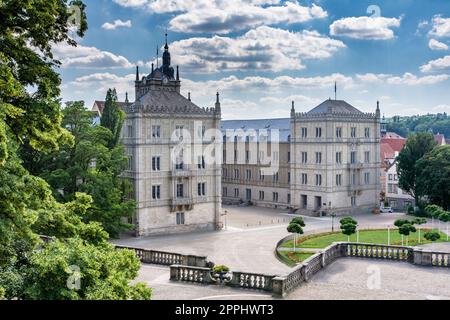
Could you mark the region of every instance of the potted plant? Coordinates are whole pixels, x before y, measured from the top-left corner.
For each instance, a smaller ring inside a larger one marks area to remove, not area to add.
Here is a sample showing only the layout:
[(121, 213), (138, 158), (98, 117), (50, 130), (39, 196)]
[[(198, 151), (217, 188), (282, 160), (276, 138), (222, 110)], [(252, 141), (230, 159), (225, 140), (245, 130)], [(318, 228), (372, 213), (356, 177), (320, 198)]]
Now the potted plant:
[(212, 276), (213, 280), (220, 284), (221, 284), (231, 281), (230, 268), (224, 265), (216, 265), (218, 266), (214, 266), (212, 270)]

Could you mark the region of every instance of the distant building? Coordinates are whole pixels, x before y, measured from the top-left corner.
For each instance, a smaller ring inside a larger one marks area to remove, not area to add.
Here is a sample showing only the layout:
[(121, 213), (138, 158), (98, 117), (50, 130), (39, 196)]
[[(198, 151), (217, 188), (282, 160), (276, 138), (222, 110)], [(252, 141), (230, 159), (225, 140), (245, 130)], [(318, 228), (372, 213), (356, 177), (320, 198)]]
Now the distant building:
[(446, 140), (444, 135), (439, 133), (435, 135), (434, 134), (434, 138), (436, 142), (438, 145), (439, 146), (447, 145), (449, 143)]
[[(290, 119), (279, 119), (236, 121), (223, 121), (222, 128), (224, 135), (226, 130), (256, 130), (256, 139), (244, 136), (230, 141), (225, 137), (227, 143), (224, 153), (228, 159), (223, 171), (223, 196), (225, 202), (248, 202), (262, 206), (291, 208), (299, 213), (311, 215), (325, 214), (331, 211), (340, 214), (349, 214), (359, 212), (368, 212), (379, 205), (380, 183), (380, 111), (378, 106), (376, 113), (364, 113), (344, 101), (329, 99), (306, 113), (296, 113), (293, 103)], [(267, 149), (261, 151), (261, 145), (266, 145), (267, 140), (258, 133), (259, 131), (280, 130), (279, 139), (275, 141), (269, 141)], [(276, 162), (280, 169), (272, 173), (267, 166), (266, 157)]]

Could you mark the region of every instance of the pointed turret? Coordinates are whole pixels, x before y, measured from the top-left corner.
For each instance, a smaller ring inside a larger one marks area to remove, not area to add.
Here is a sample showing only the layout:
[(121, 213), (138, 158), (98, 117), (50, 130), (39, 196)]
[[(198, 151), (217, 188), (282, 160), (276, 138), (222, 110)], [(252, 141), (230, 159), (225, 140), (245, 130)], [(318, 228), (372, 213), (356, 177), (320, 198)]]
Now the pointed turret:
[(219, 92), (216, 93), (216, 98), (215, 109), (216, 113), (221, 113), (221, 109), (220, 96)]
[(296, 102), (292, 101), (291, 114), (291, 118), (295, 118), (295, 103)]
[(125, 103), (129, 103), (128, 94), (128, 92), (126, 92), (126, 94)]
[(136, 66), (136, 81), (139, 81), (140, 77), (139, 79), (139, 66)]
[(180, 80), (179, 73), (179, 67), (177, 64), (176, 75), (176, 80), (179, 81)]
[(380, 110), (380, 103), (381, 102), (377, 101), (376, 116), (378, 118), (380, 118), (381, 115)]

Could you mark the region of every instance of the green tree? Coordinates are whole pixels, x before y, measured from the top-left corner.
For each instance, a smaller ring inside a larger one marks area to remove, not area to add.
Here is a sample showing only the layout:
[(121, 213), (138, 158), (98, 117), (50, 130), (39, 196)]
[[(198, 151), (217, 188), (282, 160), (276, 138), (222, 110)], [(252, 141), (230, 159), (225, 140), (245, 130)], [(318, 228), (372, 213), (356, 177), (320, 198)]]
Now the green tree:
[(348, 242), (350, 242), (350, 237), (351, 235), (356, 233), (358, 222), (351, 217), (345, 217), (340, 220), (340, 229), (341, 229), (343, 234), (348, 236)]
[(414, 226), (414, 222), (410, 220), (399, 219), (394, 222), (394, 224), (397, 228), (398, 226), (399, 234), (402, 235), (402, 245), (404, 244), (403, 239), (404, 236), (406, 236), (406, 245), (408, 245), (408, 240), (410, 233), (415, 232), (417, 231), (415, 227)]
[(440, 239), (440, 236), (439, 232), (433, 231), (429, 231), (431, 232), (426, 232), (424, 236), (424, 238), (428, 240), (428, 241), (432, 241), (432, 242), (436, 241)]
[(297, 236), (298, 234), (302, 234), (304, 233), (303, 228), (305, 225), (303, 218), (299, 217), (297, 217), (293, 219), (292, 220), (288, 226), (287, 229), (288, 232), (294, 234), (294, 252), (296, 249)]
[(117, 250), (111, 245), (105, 242), (100, 245), (85, 244), (81, 239), (72, 238), (66, 241), (54, 241), (32, 256), (26, 276), (24, 293), (22, 298), (26, 299), (55, 300), (80, 300), (84, 299), (93, 300), (149, 300), (152, 292), (142, 284), (132, 286), (128, 283), (137, 276), (140, 266), (134, 252), (130, 250)]
[(430, 202), (440, 206), (447, 210), (450, 210), (450, 145), (437, 147), (430, 152), (426, 154), (416, 164), (418, 174), (417, 179), (417, 187), (420, 194), (426, 195)]
[[(131, 184), (120, 177), (128, 162), (122, 145), (110, 147), (110, 141), (113, 137), (110, 130), (102, 126), (93, 125), (94, 114), (86, 110), (83, 102), (69, 102), (63, 112), (62, 126), (68, 129), (75, 139), (75, 144), (71, 146), (63, 146), (59, 151), (39, 157), (39, 169), (34, 172), (45, 179), (52, 187), (54, 196), (61, 202), (68, 202), (73, 200), (78, 192), (83, 192), (92, 196), (93, 201), (90, 207), (82, 217), (85, 222), (95, 221), (100, 223), (112, 237), (117, 237), (121, 231), (130, 229), (132, 225), (122, 222), (124, 218), (130, 218), (134, 212), (135, 202), (125, 198), (131, 189)], [(37, 157), (33, 156), (30, 162), (36, 162)]]
[[(80, 1), (50, 0), (2, 0), (0, 6), (0, 101), (0, 285), (4, 297), (8, 299), (27, 297), (33, 299), (40, 299), (39, 290), (29, 291), (30, 287), (58, 290), (64, 289), (67, 285), (57, 281), (56, 277), (45, 277), (45, 268), (40, 268), (45, 261), (43, 255), (54, 244), (44, 244), (39, 237), (39, 233), (54, 234), (58, 237), (74, 237), (78, 244), (70, 242), (75, 240), (67, 239), (68, 249), (73, 251), (75, 256), (82, 256), (83, 252), (98, 249), (96, 253), (90, 255), (93, 264), (98, 264), (98, 270), (108, 269), (108, 264), (115, 264), (120, 268), (130, 266), (122, 263), (123, 257), (119, 251), (105, 249), (107, 233), (95, 223), (82, 223), (79, 215), (89, 208), (90, 197), (82, 195), (76, 196), (70, 203), (62, 204), (56, 202), (48, 185), (43, 179), (33, 176), (22, 165), (22, 161), (18, 156), (18, 149), (24, 147), (43, 153), (54, 152), (64, 145), (70, 145), (75, 142), (70, 132), (61, 126), (62, 117), (59, 99), (61, 81), (56, 70), (60, 63), (52, 57), (52, 47), (56, 44), (66, 43), (75, 47), (76, 43), (69, 35), (71, 14), (68, 9), (69, 4), (77, 5), (81, 13), (77, 26), (77, 35), (82, 37), (87, 28), (84, 4)], [(123, 286), (113, 286), (99, 280), (98, 290), (91, 290), (100, 297), (103, 282), (105, 296), (117, 295), (123, 297), (123, 291), (136, 292), (127, 296), (131, 298), (149, 297), (149, 290), (142, 285), (130, 286), (129, 282), (135, 273), (130, 272), (124, 282), (124, 276), (117, 275)], [(55, 255), (52, 266), (65, 257)], [(129, 255), (130, 261), (134, 259), (133, 264), (139, 264), (138, 258)], [(102, 259), (101, 255), (104, 250), (109, 253), (107, 259)], [(90, 275), (93, 279), (102, 275), (97, 272)], [(95, 297), (93, 293), (82, 298)]]
[(112, 132), (112, 137), (109, 142), (109, 146), (112, 147), (116, 146), (119, 142), (120, 136), (121, 131), (125, 117), (125, 112), (119, 108), (118, 104), (118, 100), (117, 96), (116, 89), (108, 89), (105, 101), (105, 106), (101, 117), (100, 124), (104, 127), (108, 129)]
[(397, 158), (397, 170), (399, 181), (399, 187), (412, 196), (415, 200), (417, 206), (419, 205), (422, 194), (422, 190), (417, 183), (417, 178), (419, 174), (419, 171), (416, 165), (419, 160), (436, 146), (436, 143), (432, 134), (428, 132), (422, 132), (410, 135), (405, 146), (399, 154)]

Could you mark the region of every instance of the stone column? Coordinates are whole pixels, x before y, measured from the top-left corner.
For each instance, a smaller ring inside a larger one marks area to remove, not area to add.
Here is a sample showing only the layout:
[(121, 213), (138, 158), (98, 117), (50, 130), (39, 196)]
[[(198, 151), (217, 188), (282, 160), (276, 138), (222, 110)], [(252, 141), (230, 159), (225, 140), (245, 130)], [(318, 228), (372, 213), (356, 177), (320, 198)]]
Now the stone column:
[(273, 296), (279, 298), (283, 298), (287, 295), (286, 288), (286, 278), (284, 277), (276, 277), (272, 279), (272, 284)]
[(178, 281), (179, 279), (179, 265), (171, 265), (170, 268), (170, 280), (173, 281)]
[(417, 265), (428, 266), (432, 266), (432, 252), (430, 251), (425, 251), (424, 249), (420, 248), (414, 248), (413, 253), (413, 263)]

